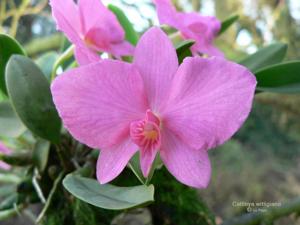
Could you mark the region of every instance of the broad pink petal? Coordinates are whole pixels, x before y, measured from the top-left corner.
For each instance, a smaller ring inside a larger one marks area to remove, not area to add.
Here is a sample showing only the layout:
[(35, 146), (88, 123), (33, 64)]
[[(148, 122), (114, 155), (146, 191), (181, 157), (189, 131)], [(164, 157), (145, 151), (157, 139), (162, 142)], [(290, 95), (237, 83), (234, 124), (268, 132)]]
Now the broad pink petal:
[(174, 79), (169, 101), (162, 115), (163, 124), (170, 129), (187, 144), (196, 149), (209, 149), (221, 144), (230, 138), (241, 126), (247, 118), (251, 108), (256, 84), (256, 80), (253, 74), (244, 67), (235, 63), (226, 60), (222, 58), (210, 58), (206, 59), (198, 57), (187, 58), (180, 67)]
[(159, 109), (166, 98), (170, 88), (170, 84), (178, 68), (178, 61), (177, 57), (176, 52), (171, 42), (168, 37), (163, 31), (155, 27), (148, 30), (141, 38), (135, 50), (134, 59), (134, 64), (138, 69), (144, 81), (145, 89), (151, 109), (151, 110), (155, 112), (160, 110)]
[(75, 56), (76, 60), (81, 66), (83, 65), (87, 65), (91, 63), (99, 62), (101, 60), (100, 55), (99, 55), (95, 52), (91, 50), (87, 47), (82, 45), (77, 45), (75, 48)]
[(108, 183), (109, 182), (118, 176), (123, 170), (132, 156), (137, 152), (138, 148), (129, 138), (128, 138), (110, 148), (104, 149), (101, 150), (98, 160), (97, 165), (97, 177), (98, 181), (102, 184)]
[(172, 175), (179, 181), (187, 185), (197, 188), (206, 188), (209, 183), (211, 175), (211, 167), (207, 151), (202, 149), (194, 149), (190, 147), (183, 142), (174, 135), (170, 130), (164, 129), (162, 133), (162, 144), (160, 154), (162, 160), (165, 165)]
[[(2, 143), (0, 141), (0, 152), (3, 154), (7, 154), (7, 155), (12, 153), (13, 152)], [(3, 170), (8, 170), (12, 167), (11, 166), (4, 162), (0, 161), (0, 168), (5, 169)]]
[(125, 32), (124, 32), (115, 15), (102, 4), (101, 0), (79, 0), (78, 6), (79, 6), (80, 15), (80, 19), (81, 19), (83, 33), (85, 34), (90, 31), (90, 29), (100, 28), (104, 30), (109, 36), (111, 42), (118, 42), (124, 39), (125, 35)]
[(54, 19), (55, 19), (57, 27), (60, 31), (64, 32), (71, 42), (76, 44), (80, 39), (80, 31), (81, 27), (79, 18), (79, 14), (77, 6), (73, 0), (50, 0), (50, 4), (52, 8), (52, 14)]
[(132, 56), (134, 53), (134, 49), (135, 49), (133, 45), (126, 41), (122, 41), (122, 42), (115, 44), (111, 44), (110, 47), (110, 51), (113, 55), (117, 57), (124, 56)]
[(57, 77), (53, 83), (51, 89), (55, 105), (65, 126), (76, 139), (83, 143), (95, 148), (107, 148), (118, 143), (129, 135), (130, 122), (143, 119), (146, 111), (148, 108), (141, 77), (135, 68), (131, 65), (123, 62), (111, 60), (103, 60), (101, 62), (80, 67), (69, 71)]

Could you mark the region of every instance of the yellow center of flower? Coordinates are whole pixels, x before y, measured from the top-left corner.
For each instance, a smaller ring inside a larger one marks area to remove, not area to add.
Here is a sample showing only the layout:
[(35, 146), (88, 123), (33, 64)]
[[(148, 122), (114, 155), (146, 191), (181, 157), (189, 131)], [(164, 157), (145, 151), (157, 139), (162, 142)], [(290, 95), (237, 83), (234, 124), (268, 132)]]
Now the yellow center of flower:
[(158, 132), (154, 130), (150, 130), (152, 131), (144, 131), (144, 134), (145, 138), (153, 140), (157, 139), (158, 136)]
[(94, 45), (94, 41), (91, 39), (87, 37), (85, 37), (84, 40), (85, 44), (89, 47), (95, 46)]

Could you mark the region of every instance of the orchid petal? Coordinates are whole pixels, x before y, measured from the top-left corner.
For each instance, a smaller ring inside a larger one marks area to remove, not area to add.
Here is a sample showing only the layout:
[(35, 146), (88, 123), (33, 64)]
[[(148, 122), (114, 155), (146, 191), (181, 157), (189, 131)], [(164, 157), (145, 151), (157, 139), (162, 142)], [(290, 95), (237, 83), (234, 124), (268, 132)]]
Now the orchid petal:
[(255, 90), (256, 80), (253, 74), (244, 67), (221, 58), (210, 58), (206, 59), (198, 57), (187, 58), (180, 67), (173, 81), (170, 98), (165, 110), (162, 114), (164, 125), (171, 130), (187, 144), (196, 149), (207, 149), (215, 147), (223, 143), (231, 137), (240, 127), (244, 122), (248, 116), (251, 108)]
[(159, 149), (153, 148), (145, 148), (140, 150), (140, 163), (142, 172), (144, 177), (148, 177), (149, 174), (151, 170), (152, 166), (153, 163), (157, 154), (158, 150)]
[(181, 24), (180, 20), (179, 22), (178, 14), (175, 7), (172, 4), (170, 0), (154, 0), (154, 4), (155, 4), (160, 24), (166, 24), (175, 28), (180, 29), (182, 28)]
[(85, 46), (80, 46), (82, 47), (76, 46), (75, 49), (75, 56), (76, 60), (79, 64), (80, 65), (87, 65), (91, 63), (98, 62), (101, 60), (100, 56), (95, 52), (91, 50)]
[(105, 33), (109, 34), (110, 41), (114, 42), (118, 42), (122, 40), (124, 40), (125, 34), (115, 15), (103, 5), (103, 3), (99, 0), (79, 0), (78, 7), (79, 5), (80, 16), (82, 27), (82, 32), (85, 34), (90, 31), (90, 29), (100, 28), (104, 30), (106, 32)]
[(57, 26), (58, 29), (66, 34), (70, 41), (76, 44), (80, 41), (80, 31), (81, 27), (79, 18), (79, 14), (77, 6), (74, 2), (73, 0), (50, 0), (50, 4), (52, 8), (52, 14), (54, 19), (55, 19)]
[(170, 130), (164, 129), (162, 133), (162, 144), (160, 154), (162, 160), (165, 165), (172, 175), (179, 181), (183, 183), (192, 187), (199, 188), (206, 188), (209, 183), (211, 175), (211, 167), (207, 152), (206, 150), (198, 149), (194, 149), (190, 147), (183, 142), (174, 135)]
[(104, 149), (101, 150), (97, 163), (97, 177), (98, 181), (102, 184), (108, 183), (120, 174), (126, 166), (129, 161), (133, 155), (137, 152), (138, 148), (135, 144), (132, 143), (130, 139), (125, 139), (123, 142), (119, 143), (114, 146), (110, 148)]
[(129, 135), (130, 123), (133, 121), (142, 119), (147, 109), (147, 103), (143, 87), (143, 82), (140, 75), (132, 65), (123, 62), (111, 60), (103, 60), (101, 62), (71, 70), (57, 77), (53, 83), (51, 89), (55, 105), (65, 126), (76, 139), (94, 148), (105, 148), (116, 145), (121, 140)]
[(121, 42), (116, 44), (112, 44), (110, 47), (110, 50), (113, 55), (117, 57), (124, 56), (130, 56), (134, 54), (134, 46), (128, 42), (126, 41)]
[(144, 81), (145, 89), (151, 109), (158, 112), (169, 91), (170, 84), (178, 68), (178, 61), (177, 57), (176, 52), (171, 42), (168, 37), (163, 31), (158, 28), (151, 28), (142, 36), (135, 50), (134, 59), (134, 64), (138, 69)]

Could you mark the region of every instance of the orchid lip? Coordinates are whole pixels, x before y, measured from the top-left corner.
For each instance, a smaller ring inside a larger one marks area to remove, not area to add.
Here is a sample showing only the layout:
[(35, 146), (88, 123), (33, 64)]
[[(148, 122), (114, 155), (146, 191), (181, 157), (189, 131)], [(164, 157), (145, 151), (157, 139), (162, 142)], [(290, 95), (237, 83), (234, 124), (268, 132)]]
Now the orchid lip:
[(160, 141), (161, 137), (160, 130), (160, 124), (161, 124), (160, 120), (151, 110), (147, 110), (146, 113), (145, 119), (138, 121), (132, 122), (130, 126), (130, 135), (133, 142), (143, 149), (158, 149), (160, 146)]

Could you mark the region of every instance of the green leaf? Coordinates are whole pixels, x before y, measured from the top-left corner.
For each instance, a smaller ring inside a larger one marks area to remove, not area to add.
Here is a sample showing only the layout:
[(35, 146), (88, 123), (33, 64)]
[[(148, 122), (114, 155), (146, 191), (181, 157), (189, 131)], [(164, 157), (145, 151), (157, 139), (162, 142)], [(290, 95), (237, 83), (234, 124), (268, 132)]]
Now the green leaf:
[(6, 81), (9, 95), (16, 112), (26, 126), (35, 134), (54, 143), (58, 142), (60, 134), (61, 122), (53, 102), (49, 83), (38, 67), (29, 59), (23, 56), (13, 55), (9, 61), (6, 70)]
[(134, 29), (133, 26), (126, 16), (124, 12), (119, 8), (118, 7), (111, 4), (109, 4), (108, 7), (115, 15), (123, 28), (125, 32), (125, 39), (129, 42), (134, 45), (136, 45), (138, 41), (138, 35)]
[(34, 163), (37, 167), (40, 172), (43, 172), (46, 167), (48, 160), (50, 148), (50, 144), (49, 141), (41, 139), (39, 139), (36, 143), (34, 147), (33, 154), (33, 161)]
[(145, 185), (130, 187), (119, 187), (108, 184), (100, 185), (98, 181), (93, 179), (85, 178), (77, 176), (70, 174), (63, 180), (63, 184), (66, 189), (72, 194), (76, 197), (83, 201), (98, 207), (106, 209), (117, 210), (132, 208), (140, 205), (144, 205), (150, 202), (154, 201), (154, 185), (146, 186)]
[(57, 58), (58, 58), (58, 54), (57, 53), (53, 51), (54, 52), (48, 52), (39, 57), (36, 61), (36, 63), (42, 71), (43, 73), (46, 77), (49, 82), (51, 80), (51, 76), (52, 70)]
[(5, 137), (14, 138), (19, 136), (23, 133), (24, 133), (26, 129), (25, 127), (14, 111), (9, 102), (1, 102), (0, 105), (0, 135), (1, 137)]
[(221, 28), (219, 32), (219, 35), (223, 33), (234, 23), (239, 19), (239, 15), (235, 15), (231, 16), (223, 21), (222, 20), (221, 27)]
[(18, 195), (15, 189), (15, 192), (7, 195), (1, 202), (0, 204), (0, 208), (1, 212), (2, 210), (6, 210), (12, 208), (13, 208), (14, 204), (16, 204), (18, 199)]
[(283, 93), (300, 93), (300, 61), (291, 61), (293, 62), (288, 62), (275, 65), (265, 68), (255, 73), (258, 82), (257, 87), (257, 91), (265, 91)]
[(191, 56), (192, 56), (192, 51), (191, 53), (190, 47), (196, 42), (193, 40), (186, 40), (180, 43), (176, 46), (176, 50), (178, 58), (179, 63), (181, 64), (183, 62), (184, 58)]
[(16, 54), (25, 55), (25, 53), (21, 46), (20, 45), (16, 40), (9, 36), (4, 34), (0, 34), (0, 88), (3, 93), (7, 95), (7, 90), (5, 82), (5, 68), (8, 61), (13, 54)]
[(283, 43), (275, 43), (263, 48), (259, 50), (255, 53), (249, 56), (245, 59), (240, 62), (240, 64), (245, 66), (253, 72), (255, 72), (262, 68), (278, 63), (282, 62), (286, 54), (287, 50), (287, 45)]

